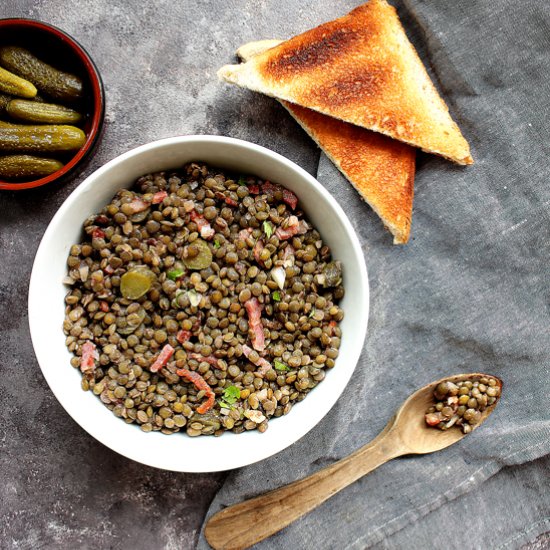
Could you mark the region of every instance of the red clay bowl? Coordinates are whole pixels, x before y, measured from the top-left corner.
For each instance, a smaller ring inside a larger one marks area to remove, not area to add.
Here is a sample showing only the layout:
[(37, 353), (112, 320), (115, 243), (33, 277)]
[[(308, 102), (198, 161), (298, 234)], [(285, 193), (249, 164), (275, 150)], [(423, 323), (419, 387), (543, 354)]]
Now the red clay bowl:
[(0, 45), (19, 45), (27, 48), (42, 60), (62, 70), (76, 74), (83, 79), (86, 92), (81, 108), (85, 115), (85, 121), (82, 127), (87, 139), (81, 149), (67, 159), (63, 168), (54, 173), (36, 180), (19, 182), (0, 180), (0, 189), (11, 190), (23, 190), (39, 187), (65, 178), (82, 166), (99, 141), (103, 125), (105, 109), (105, 97), (103, 85), (98, 69), (84, 48), (73, 38), (63, 31), (46, 23), (29, 19), (13, 18), (15, 19), (0, 19)]

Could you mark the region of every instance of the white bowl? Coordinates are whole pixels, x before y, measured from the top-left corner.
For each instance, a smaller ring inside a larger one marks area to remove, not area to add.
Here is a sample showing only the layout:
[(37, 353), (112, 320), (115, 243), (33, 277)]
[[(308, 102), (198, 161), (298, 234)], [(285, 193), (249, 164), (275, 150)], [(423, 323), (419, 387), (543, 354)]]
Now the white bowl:
[[(214, 136), (185, 136), (161, 140), (138, 147), (112, 160), (92, 174), (68, 197), (48, 226), (37, 252), (31, 276), (29, 292), (29, 320), (32, 340), (37, 358), (44, 376), (56, 397), (68, 413), (92, 436), (116, 452), (141, 463), (168, 470), (186, 472), (211, 472), (231, 469), (257, 462), (286, 448), (312, 429), (330, 410), (350, 380), (361, 351), (367, 328), (369, 291), (366, 267), (359, 242), (346, 215), (329, 193), (308, 173), (286, 158), (258, 145), (231, 138)], [(221, 437), (188, 437), (184, 433), (168, 436), (159, 432), (144, 433), (137, 426), (126, 424), (105, 407), (94, 394), (80, 390), (80, 372), (70, 366), (71, 355), (65, 346), (62, 328), (64, 316), (64, 300), (67, 290), (62, 280), (66, 274), (66, 261), (71, 245), (81, 241), (83, 222), (88, 215), (98, 212), (113, 196), (118, 189), (131, 186), (138, 177), (146, 173), (179, 167), (192, 160), (200, 160), (219, 167), (249, 173), (284, 185), (296, 193), (304, 210), (331, 249), (335, 259), (341, 260), (346, 294), (341, 304), (346, 316), (341, 324), (342, 332), (340, 355), (322, 383), (316, 388), (286, 416), (272, 419), (266, 432), (262, 434), (255, 430), (240, 434), (226, 433)]]

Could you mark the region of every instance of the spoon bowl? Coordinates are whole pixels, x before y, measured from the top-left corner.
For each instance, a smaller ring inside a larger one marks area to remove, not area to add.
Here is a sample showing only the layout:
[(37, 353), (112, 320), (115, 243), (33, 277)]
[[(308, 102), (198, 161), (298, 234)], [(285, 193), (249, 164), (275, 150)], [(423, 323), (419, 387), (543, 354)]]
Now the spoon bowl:
[[(383, 430), (376, 438), (347, 457), (303, 479), (236, 505), (227, 507), (210, 518), (205, 527), (205, 538), (214, 549), (234, 550), (247, 548), (282, 529), (361, 477), (393, 458), (409, 454), (425, 454), (441, 450), (459, 441), (467, 435), (457, 425), (445, 430), (435, 429), (425, 424), (425, 412), (434, 402), (434, 391), (438, 384), (444, 381), (458, 382), (468, 380), (477, 380), (483, 377), (494, 378), (501, 391), (503, 381), (492, 375), (472, 373), (446, 377), (426, 385), (411, 395), (402, 405)], [(483, 411), (479, 423), (471, 427), (476, 428), (486, 420), (498, 403), (498, 399)]]
[[(443, 378), (427, 385), (416, 391), (404, 402), (395, 415), (391, 429), (397, 432), (393, 435), (398, 435), (403, 446), (404, 454), (425, 454), (441, 450), (459, 441), (467, 435), (457, 428), (442, 430), (435, 429), (427, 425), (424, 419), (425, 412), (433, 403), (433, 393), (438, 384), (444, 381), (449, 381), (455, 383), (467, 380), (478, 380), (483, 377), (490, 377), (496, 379), (498, 387), (502, 390), (502, 381), (493, 375), (488, 375), (480, 373), (473, 373), (469, 374), (460, 374)], [(471, 427), (475, 429), (481, 425), (492, 412), (498, 403), (498, 398), (493, 405), (487, 406), (482, 413), (480, 422)]]

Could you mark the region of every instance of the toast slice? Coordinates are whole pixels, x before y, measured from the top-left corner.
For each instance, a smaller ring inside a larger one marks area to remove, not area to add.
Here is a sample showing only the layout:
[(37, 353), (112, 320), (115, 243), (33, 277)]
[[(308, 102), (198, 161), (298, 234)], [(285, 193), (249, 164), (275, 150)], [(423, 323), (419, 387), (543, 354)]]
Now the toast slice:
[(309, 108), (330, 116), (383, 134), (461, 164), (473, 164), (468, 144), (450, 115), (446, 106), (436, 90), (414, 48), (407, 38), (395, 9), (384, 0), (370, 0), (343, 17), (317, 27), (254, 56), (246, 63), (222, 67), (218, 72), (219, 79)]
[[(393, 140), (385, 136), (282, 100), (282, 104), (345, 176), (380, 218), (394, 237), (394, 244), (404, 244), (408, 242), (411, 226), (414, 186), (415, 158), (415, 149), (401, 142)], [(246, 61), (264, 51), (279, 44), (279, 40), (263, 40), (246, 44), (237, 49), (237, 56)]]

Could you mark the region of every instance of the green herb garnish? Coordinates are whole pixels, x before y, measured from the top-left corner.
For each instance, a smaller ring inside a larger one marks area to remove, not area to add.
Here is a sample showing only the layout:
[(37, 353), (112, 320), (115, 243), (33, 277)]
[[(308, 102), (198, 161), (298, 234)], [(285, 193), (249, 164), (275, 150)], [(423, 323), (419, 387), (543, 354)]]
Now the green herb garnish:
[(274, 367), (276, 370), (283, 371), (287, 371), (291, 370), (290, 368), (279, 360), (275, 358), (274, 363)]
[(238, 185), (241, 186), (245, 186), (247, 185), (246, 176), (242, 175), (239, 176)]
[(219, 404), (221, 408), (223, 408), (231, 410), (233, 408), (232, 405), (228, 404), (221, 400), (218, 400), (218, 404)]
[(167, 272), (167, 277), (172, 280), (174, 281), (179, 278), (184, 274), (184, 271), (180, 269), (175, 269)]
[(277, 290), (272, 293), (272, 297), (274, 301), (279, 302), (281, 301), (281, 295), (279, 290)]
[(220, 242), (218, 240), (214, 240), (213, 245), (215, 249), (219, 249), (221, 246)]
[(315, 307), (313, 307), (309, 315), (308, 316), (309, 318), (313, 317), (316, 311)]
[(235, 403), (240, 397), (240, 389), (233, 385), (224, 389), (223, 398), (224, 399), (226, 403), (231, 404)]
[(274, 231), (273, 225), (268, 221), (264, 221), (263, 224), (263, 229), (265, 234), (268, 239), (271, 237)]

